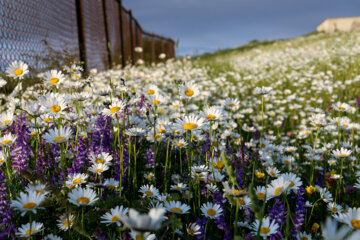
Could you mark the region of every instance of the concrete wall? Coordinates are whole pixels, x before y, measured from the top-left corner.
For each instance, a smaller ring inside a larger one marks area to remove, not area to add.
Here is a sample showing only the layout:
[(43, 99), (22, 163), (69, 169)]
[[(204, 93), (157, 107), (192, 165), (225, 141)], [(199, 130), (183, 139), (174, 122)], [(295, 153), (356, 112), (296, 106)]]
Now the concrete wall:
[(351, 17), (347, 18), (329, 18), (325, 20), (317, 27), (317, 31), (323, 31), (328, 33), (332, 33), (338, 31), (343, 31), (348, 32), (358, 28), (360, 28), (360, 17)]

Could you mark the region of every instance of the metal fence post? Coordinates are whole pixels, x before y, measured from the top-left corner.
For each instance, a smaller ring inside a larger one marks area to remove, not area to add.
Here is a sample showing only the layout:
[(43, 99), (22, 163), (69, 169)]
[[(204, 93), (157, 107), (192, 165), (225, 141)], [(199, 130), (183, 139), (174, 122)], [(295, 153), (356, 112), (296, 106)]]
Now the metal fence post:
[(76, 0), (76, 8), (77, 26), (78, 31), (79, 49), (79, 53), (80, 53), (79, 57), (81, 62), (83, 62), (83, 67), (85, 72), (87, 71), (86, 58), (86, 52), (85, 39), (84, 28), (83, 30), (84, 24), (82, 2), (81, 0)]
[(106, 6), (107, 8), (106, 1), (107, 0), (102, 0), (103, 12), (104, 19), (105, 31), (105, 38), (108, 61), (108, 64), (107, 69), (112, 68), (112, 59), (110, 45), (109, 37), (108, 22), (107, 15), (107, 11)]
[(120, 32), (121, 48), (121, 56), (122, 54), (121, 59), (122, 65), (124, 68), (126, 64), (125, 60), (124, 47), (124, 41), (123, 34), (124, 36), (123, 25), (123, 21), (122, 17), (123, 17), (122, 13), (123, 11), (122, 4), (122, 0), (119, 0), (119, 10), (120, 26)]
[(130, 46), (131, 50), (130, 48), (131, 57), (132, 59), (131, 58), (133, 65), (135, 62), (135, 55), (133, 43), (134, 39), (133, 38), (133, 30), (132, 23), (133, 21), (132, 12), (133, 11), (129, 10), (129, 24), (130, 30), (129, 28), (130, 34)]

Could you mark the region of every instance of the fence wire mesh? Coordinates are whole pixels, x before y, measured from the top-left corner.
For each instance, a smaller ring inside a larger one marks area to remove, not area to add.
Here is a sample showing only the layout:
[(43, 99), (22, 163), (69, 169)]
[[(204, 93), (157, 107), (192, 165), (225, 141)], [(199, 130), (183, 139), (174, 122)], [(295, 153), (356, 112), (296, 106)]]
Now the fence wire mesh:
[[(25, 62), (35, 69), (40, 69), (47, 67), (52, 55), (60, 56), (65, 51), (76, 59), (85, 61), (87, 69), (95, 68), (105, 69), (118, 64), (134, 63), (140, 58), (147, 62), (160, 61), (159, 57), (160, 53), (165, 53), (167, 58), (175, 58), (174, 41), (152, 33), (144, 32), (139, 24), (130, 11), (123, 8), (120, 0), (69, 0), (65, 1), (51, 0), (0, 0), (0, 69), (3, 73), (6, 68), (12, 61), (21, 60)], [(135, 53), (135, 47), (143, 47), (143, 53)]]

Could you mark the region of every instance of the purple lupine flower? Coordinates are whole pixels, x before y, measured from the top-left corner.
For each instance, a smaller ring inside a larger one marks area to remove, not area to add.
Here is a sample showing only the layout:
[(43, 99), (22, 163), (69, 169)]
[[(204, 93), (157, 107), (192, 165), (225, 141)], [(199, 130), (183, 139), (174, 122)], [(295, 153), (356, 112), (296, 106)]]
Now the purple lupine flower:
[(253, 213), (252, 213), (250, 208), (248, 208), (244, 210), (245, 217), (245, 221), (250, 222), (252, 222), (254, 219)]
[(204, 218), (197, 218), (196, 222), (200, 227), (200, 233), (201, 234), (197, 235), (197, 239), (200, 240), (204, 240), (205, 234), (205, 227), (207, 222), (207, 218), (206, 217)]
[(283, 236), (280, 230), (277, 230), (277, 232), (271, 235), (270, 234), (269, 240), (283, 239)]
[(360, 98), (358, 95), (356, 98), (356, 105), (359, 109), (360, 105)]
[[(225, 219), (224, 211), (223, 211), (219, 218), (215, 219), (214, 221), (218, 228), (225, 231), (224, 239), (231, 239), (230, 235), (231, 236), (229, 228), (227, 226)], [(226, 200), (221, 193), (217, 192), (215, 193), (213, 193), (212, 196), (215, 202), (220, 205), (223, 210), (224, 210), (224, 204), (226, 201)]]
[(79, 173), (86, 162), (87, 158), (87, 148), (85, 142), (85, 138), (84, 140), (81, 136), (79, 139), (78, 137), (78, 146), (75, 146), (74, 150), (77, 152), (74, 163), (74, 167), (76, 172)]
[(138, 106), (140, 109), (144, 107), (145, 105), (145, 96), (143, 93), (140, 98), (140, 102), (139, 102)]
[(287, 212), (283, 203), (277, 198), (276, 197), (275, 202), (272, 208), (272, 209), (269, 210), (269, 215), (270, 219), (274, 221), (281, 227), (282, 224), (286, 223), (286, 218)]
[(346, 193), (350, 195), (351, 194), (357, 193), (356, 192), (356, 188), (353, 186), (349, 185), (345, 187)]
[(12, 212), (10, 209), (10, 203), (7, 197), (6, 190), (6, 179), (4, 174), (1, 170), (0, 173), (0, 217), (1, 215), (0, 224), (0, 230), (1, 228), (0, 235), (0, 239), (11, 239), (10, 236), (11, 232), (15, 231), (15, 227), (12, 223), (11, 220)]
[(325, 184), (325, 178), (323, 173), (319, 171), (316, 171), (316, 178), (317, 176), (316, 184), (323, 187)]
[(104, 151), (105, 152), (111, 152), (112, 133), (111, 128), (111, 117), (106, 117), (100, 114), (96, 120), (96, 129), (97, 129), (92, 135), (92, 139), (89, 150), (97, 154)]
[(146, 161), (147, 159), (146, 164), (146, 166), (150, 168), (153, 168), (154, 166), (154, 158), (155, 156), (154, 151), (150, 146), (149, 150), (148, 148), (145, 155)]
[(292, 232), (292, 236), (296, 239), (296, 235), (302, 230), (302, 226), (304, 222), (305, 216), (305, 200), (303, 196), (301, 196), (305, 193), (305, 189), (301, 187), (298, 190), (296, 195), (291, 198), (296, 198), (295, 220), (294, 218), (294, 228)]
[(10, 147), (12, 163), (12, 167), (16, 168), (18, 172), (18, 176), (22, 170), (26, 170), (29, 166), (28, 165), (28, 161), (32, 152), (31, 150), (31, 146), (26, 142), (30, 138), (29, 131), (27, 127), (27, 121), (25, 117), (25, 114), (22, 114), (17, 117), (16, 124), (16, 138), (14, 146)]
[(255, 240), (255, 238), (252, 233), (248, 233), (244, 239), (245, 240)]
[(328, 113), (331, 113), (332, 108), (332, 104), (330, 103), (328, 106)]

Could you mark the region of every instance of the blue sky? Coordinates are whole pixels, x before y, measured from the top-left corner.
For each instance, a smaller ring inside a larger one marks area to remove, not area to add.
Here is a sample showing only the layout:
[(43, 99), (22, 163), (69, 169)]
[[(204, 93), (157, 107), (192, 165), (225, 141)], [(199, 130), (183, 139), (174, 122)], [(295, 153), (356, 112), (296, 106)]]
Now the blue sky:
[(179, 47), (176, 51), (177, 55), (194, 54), (196, 50), (200, 53), (214, 51), (244, 44), (254, 39), (261, 40), (285, 38), (292, 38), (315, 30), (317, 25), (327, 17), (360, 16), (360, 0), (123, 0), (123, 5), (128, 9), (132, 9), (133, 14), (138, 20), (143, 29), (169, 37), (175, 40), (179, 39)]

